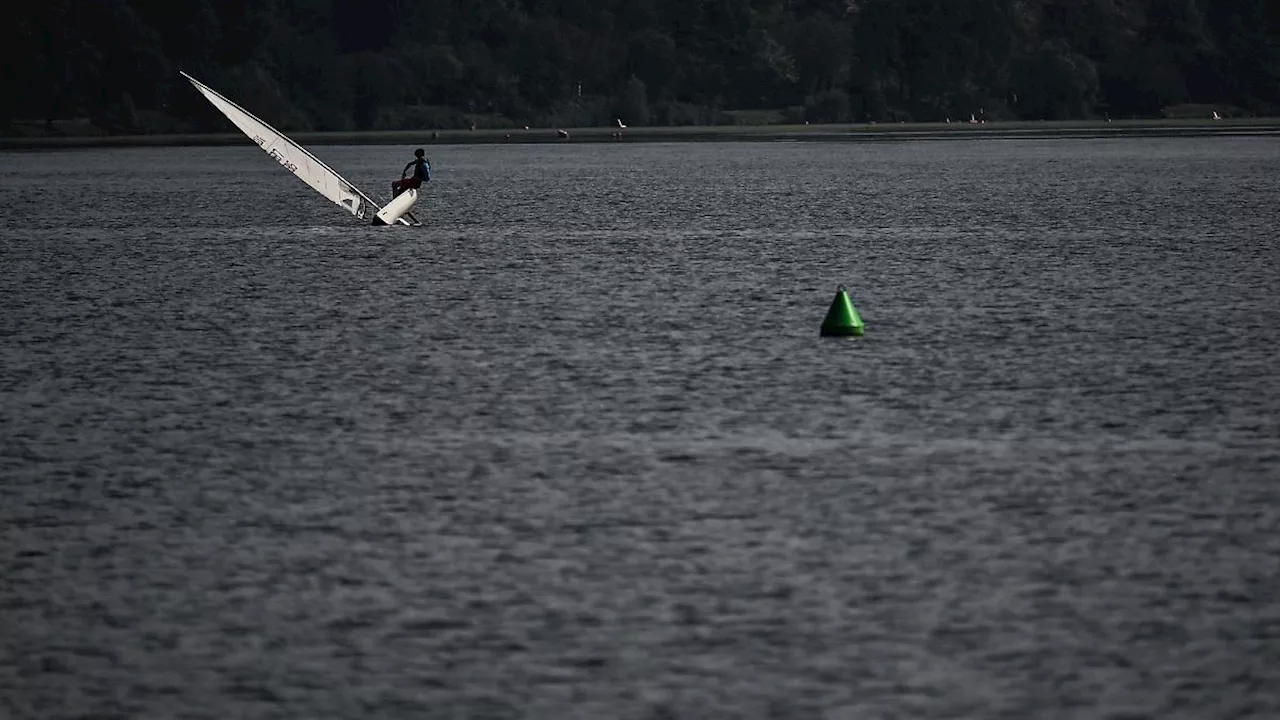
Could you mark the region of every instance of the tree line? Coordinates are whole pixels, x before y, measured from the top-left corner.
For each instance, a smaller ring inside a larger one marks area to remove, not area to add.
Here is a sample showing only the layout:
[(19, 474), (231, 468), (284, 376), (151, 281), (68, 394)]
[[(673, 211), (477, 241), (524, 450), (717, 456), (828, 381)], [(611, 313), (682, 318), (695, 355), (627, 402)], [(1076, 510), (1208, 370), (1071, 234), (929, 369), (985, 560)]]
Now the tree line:
[(1263, 0), (360, 0), (44, 0), (22, 6), (0, 29), (0, 126), (82, 117), (108, 132), (206, 131), (226, 128), (176, 73), (184, 69), (285, 130), (406, 129), (528, 125), (569, 127), (605, 125), (620, 117), (633, 126), (760, 122), (941, 121), (945, 119), (1049, 119), (1155, 117), (1197, 104), (1255, 116), (1280, 112), (1280, 1)]

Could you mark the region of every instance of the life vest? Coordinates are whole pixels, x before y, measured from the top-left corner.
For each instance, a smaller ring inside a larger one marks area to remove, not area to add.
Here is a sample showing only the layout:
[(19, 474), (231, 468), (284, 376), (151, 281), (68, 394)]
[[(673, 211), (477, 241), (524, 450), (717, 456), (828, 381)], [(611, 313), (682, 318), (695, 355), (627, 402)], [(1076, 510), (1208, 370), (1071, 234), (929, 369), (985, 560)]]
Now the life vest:
[(429, 164), (424, 157), (423, 159), (416, 159), (413, 177), (423, 182), (430, 181), (431, 177), (431, 169)]

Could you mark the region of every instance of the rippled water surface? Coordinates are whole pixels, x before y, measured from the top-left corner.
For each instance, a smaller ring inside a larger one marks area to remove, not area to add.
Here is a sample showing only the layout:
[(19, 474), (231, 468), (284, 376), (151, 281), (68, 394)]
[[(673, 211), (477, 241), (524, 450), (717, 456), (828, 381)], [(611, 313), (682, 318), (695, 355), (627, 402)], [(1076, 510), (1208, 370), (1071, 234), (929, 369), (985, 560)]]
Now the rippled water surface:
[[(0, 154), (0, 717), (962, 718), (1280, 718), (1280, 144), (1274, 137), (834, 144), (639, 144), (430, 147), (437, 175), (420, 207), (426, 228), (371, 229), (340, 213), (251, 146)], [(380, 196), (411, 148), (318, 147), (318, 155)], [(820, 339), (816, 331), (837, 284), (847, 285), (868, 326), (864, 338)]]

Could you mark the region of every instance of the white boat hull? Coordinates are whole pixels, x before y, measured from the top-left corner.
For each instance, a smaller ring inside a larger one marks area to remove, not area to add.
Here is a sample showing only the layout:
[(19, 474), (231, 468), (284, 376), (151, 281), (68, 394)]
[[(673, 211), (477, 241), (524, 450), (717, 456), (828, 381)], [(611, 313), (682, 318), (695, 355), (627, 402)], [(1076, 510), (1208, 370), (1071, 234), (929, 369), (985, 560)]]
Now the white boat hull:
[(417, 190), (411, 188), (404, 191), (376, 213), (375, 225), (390, 225), (395, 223), (407, 213), (417, 201)]

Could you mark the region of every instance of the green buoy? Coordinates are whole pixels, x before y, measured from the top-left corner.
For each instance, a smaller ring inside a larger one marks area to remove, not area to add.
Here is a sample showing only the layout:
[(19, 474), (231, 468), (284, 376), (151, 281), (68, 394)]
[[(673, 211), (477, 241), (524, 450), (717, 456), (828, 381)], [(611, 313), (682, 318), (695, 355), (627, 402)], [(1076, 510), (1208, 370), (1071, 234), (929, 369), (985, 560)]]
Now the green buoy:
[(822, 323), (820, 336), (862, 336), (864, 331), (864, 323), (852, 303), (844, 287), (841, 284)]

